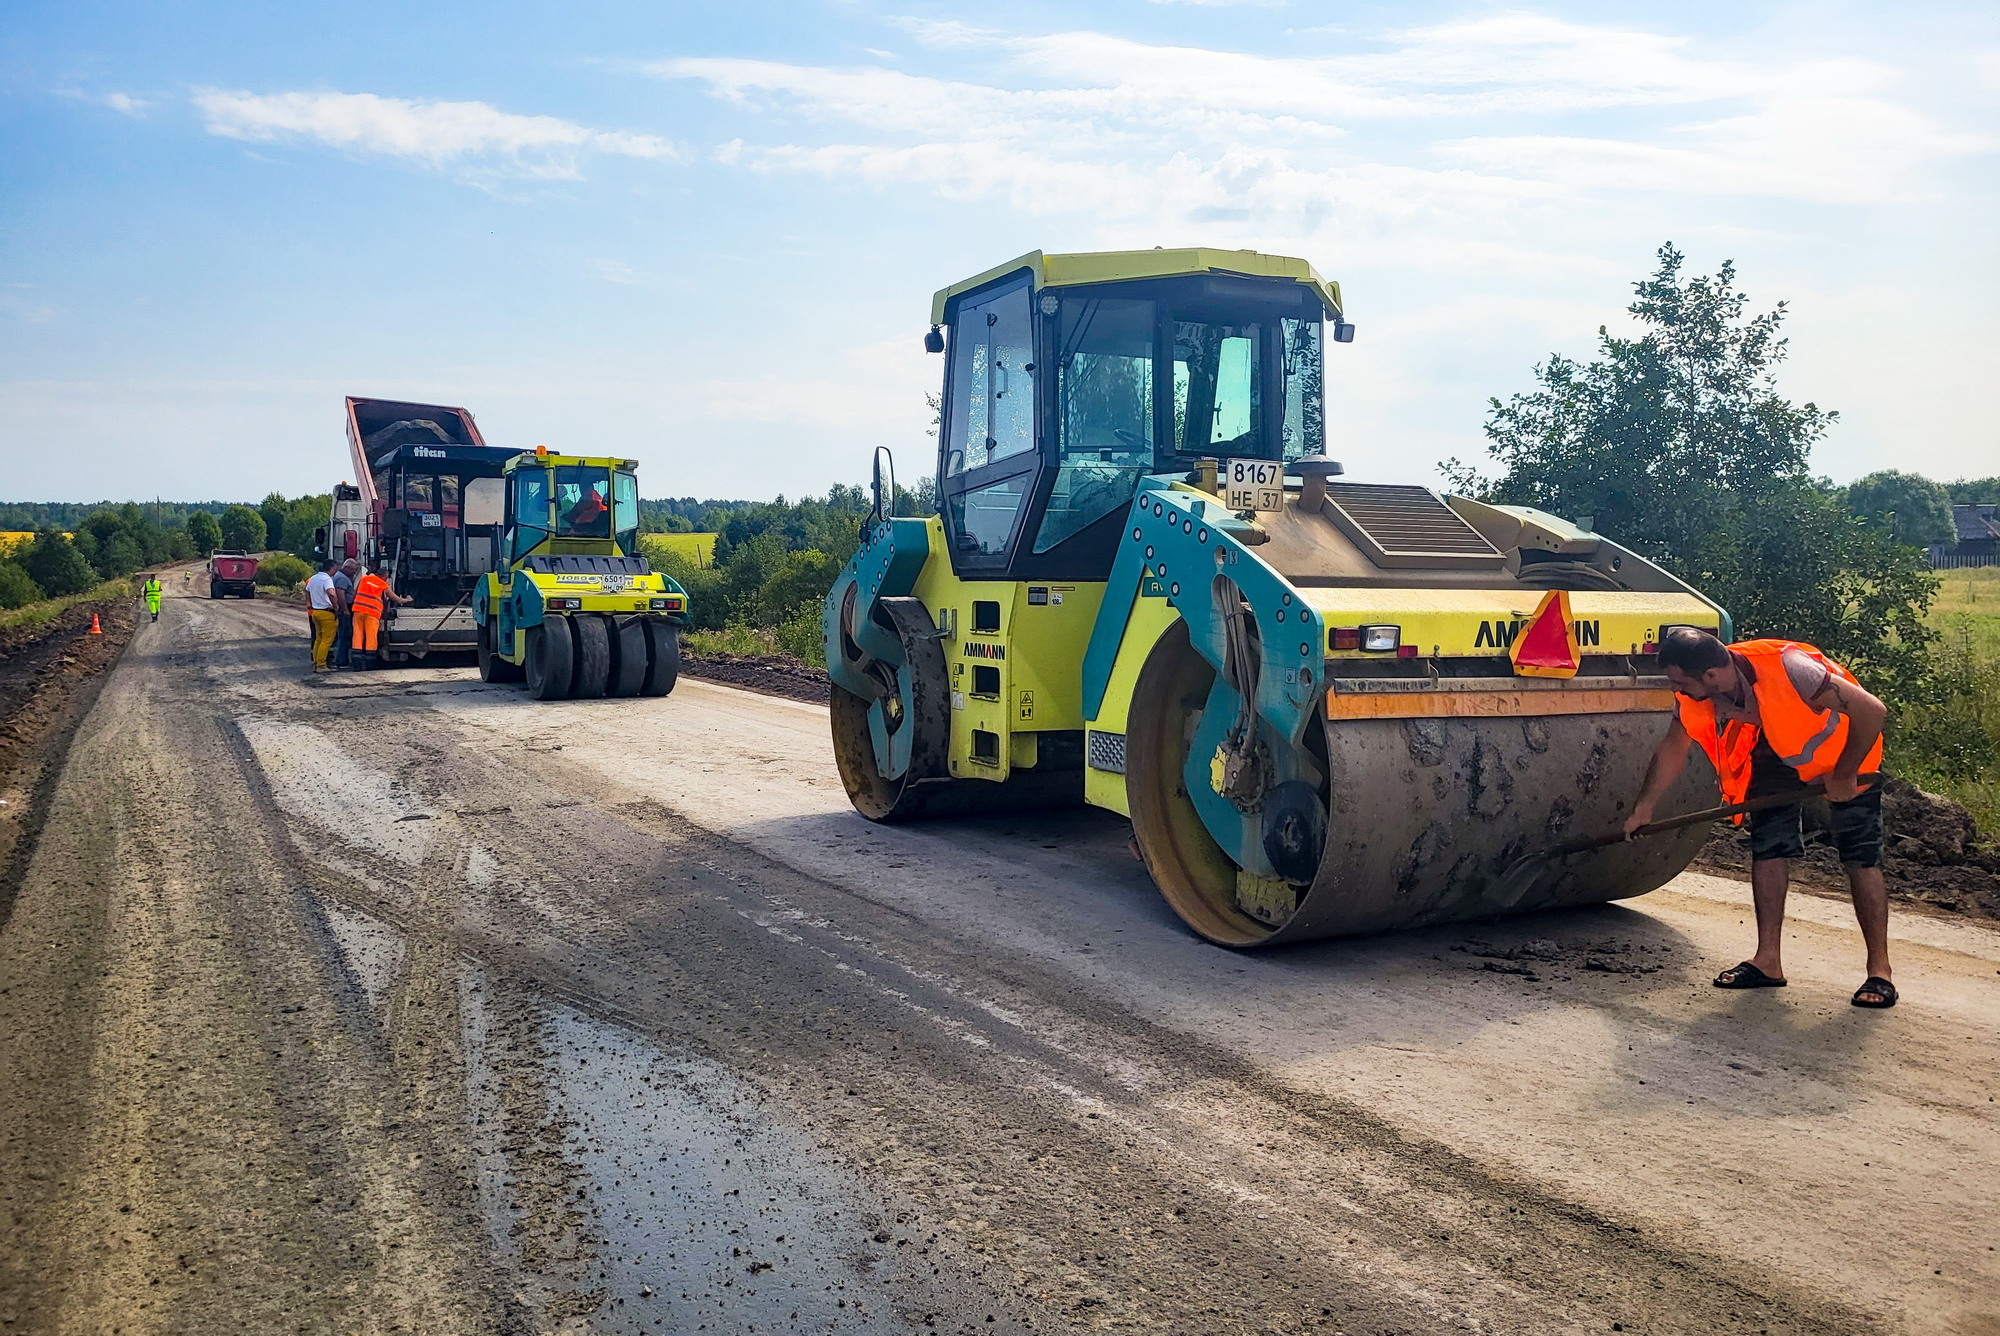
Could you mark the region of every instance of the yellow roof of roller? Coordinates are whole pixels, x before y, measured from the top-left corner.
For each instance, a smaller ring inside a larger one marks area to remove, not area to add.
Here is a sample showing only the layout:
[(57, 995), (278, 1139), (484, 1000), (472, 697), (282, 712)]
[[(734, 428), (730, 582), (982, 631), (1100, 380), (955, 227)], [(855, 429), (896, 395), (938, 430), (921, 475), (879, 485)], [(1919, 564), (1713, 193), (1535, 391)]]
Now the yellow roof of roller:
[(1251, 251), (1196, 247), (1058, 254), (1033, 251), (938, 291), (933, 300), (931, 323), (942, 324), (948, 299), (1020, 270), (1030, 269), (1036, 287), (1071, 286), (1187, 276), (1209, 273), (1250, 277), (1286, 279), (1308, 286), (1318, 294), (1330, 315), (1339, 318), (1342, 308), (1339, 284), (1323, 279), (1306, 260)]

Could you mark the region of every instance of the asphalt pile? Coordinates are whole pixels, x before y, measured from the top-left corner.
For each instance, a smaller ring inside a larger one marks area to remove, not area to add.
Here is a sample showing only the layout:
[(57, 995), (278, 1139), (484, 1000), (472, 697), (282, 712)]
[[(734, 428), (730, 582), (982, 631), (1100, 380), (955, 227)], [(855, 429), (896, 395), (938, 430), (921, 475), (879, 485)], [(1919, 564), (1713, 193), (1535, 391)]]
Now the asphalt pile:
[[(1892, 776), (1885, 780), (1883, 803), (1885, 839), (1883, 869), (1889, 893), (1897, 901), (1983, 917), (2000, 918), (2000, 845), (1980, 832), (1969, 812), (1959, 803)], [(1807, 854), (1794, 868), (1795, 881), (1822, 889), (1845, 890), (1845, 879), (1828, 835), (1829, 815), (1823, 799), (1806, 802), (1802, 816)], [(1709, 870), (1748, 875), (1747, 829), (1719, 822), (1700, 859)]]
[(828, 701), (830, 681), (826, 671), (784, 654), (749, 656), (717, 653), (699, 654), (683, 651), (681, 672), (684, 676), (736, 686), (774, 696), (823, 705)]

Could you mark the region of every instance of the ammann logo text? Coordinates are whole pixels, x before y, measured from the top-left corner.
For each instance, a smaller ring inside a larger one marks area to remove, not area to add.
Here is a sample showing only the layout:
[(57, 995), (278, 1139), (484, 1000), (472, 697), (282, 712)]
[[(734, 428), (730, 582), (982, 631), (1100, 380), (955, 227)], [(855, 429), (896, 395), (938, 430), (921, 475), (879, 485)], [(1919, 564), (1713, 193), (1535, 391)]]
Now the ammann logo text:
[[(1502, 621), (1481, 621), (1475, 640), (1475, 647), (1510, 648), (1522, 629), (1528, 624), (1528, 618)], [(1578, 619), (1572, 623), (1579, 648), (1600, 646), (1601, 642), (1601, 625), (1599, 621)]]
[(965, 641), (962, 647), (962, 656), (967, 657), (1002, 660), (1006, 657), (1005, 646), (998, 644), (981, 642)]

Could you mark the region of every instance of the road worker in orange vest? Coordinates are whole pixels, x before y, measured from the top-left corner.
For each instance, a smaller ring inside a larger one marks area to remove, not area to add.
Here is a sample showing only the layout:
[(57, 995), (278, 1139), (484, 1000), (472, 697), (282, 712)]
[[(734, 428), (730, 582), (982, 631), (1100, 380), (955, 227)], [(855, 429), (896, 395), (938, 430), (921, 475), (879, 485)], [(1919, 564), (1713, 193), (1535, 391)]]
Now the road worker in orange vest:
[[(1692, 746), (1699, 746), (1714, 765), (1727, 804), (1823, 780), (1831, 814), (1831, 835), (1847, 878), (1866, 949), (1866, 980), (1850, 999), (1855, 1006), (1886, 1009), (1897, 1002), (1888, 955), (1886, 890), (1881, 869), (1883, 834), (1880, 784), (1863, 788), (1858, 776), (1880, 770), (1886, 707), (1843, 667), (1809, 644), (1771, 639), (1726, 644), (1697, 628), (1676, 627), (1661, 642), (1658, 662), (1679, 699), (1677, 715), (1656, 750), (1626, 828), (1628, 835), (1655, 819), (1655, 804), (1681, 774)], [(1716, 988), (1785, 987), (1781, 940), (1790, 861), (1805, 853), (1798, 803), (1749, 815), (1752, 885), (1757, 931), (1756, 954), (1716, 976)]]
[(364, 565), (356, 578), (351, 602), (352, 618), (352, 657), (356, 669), (369, 669), (376, 666), (380, 628), (386, 600), (400, 606), (413, 601), (394, 592), (386, 581)]

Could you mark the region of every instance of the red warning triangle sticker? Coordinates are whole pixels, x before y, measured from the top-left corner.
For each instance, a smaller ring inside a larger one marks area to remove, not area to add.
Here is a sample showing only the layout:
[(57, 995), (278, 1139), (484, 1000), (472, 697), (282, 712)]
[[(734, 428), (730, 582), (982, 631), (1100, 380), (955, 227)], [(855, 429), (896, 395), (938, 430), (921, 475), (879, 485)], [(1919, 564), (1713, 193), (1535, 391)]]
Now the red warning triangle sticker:
[(1553, 589), (1545, 595), (1533, 616), (1516, 637), (1509, 649), (1516, 675), (1569, 678), (1577, 673), (1580, 663), (1567, 591)]

